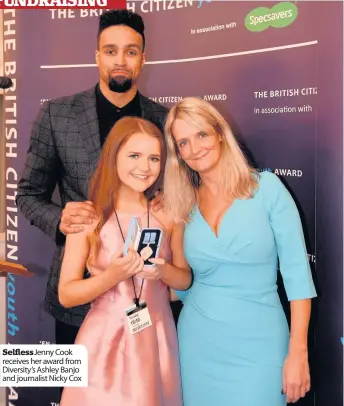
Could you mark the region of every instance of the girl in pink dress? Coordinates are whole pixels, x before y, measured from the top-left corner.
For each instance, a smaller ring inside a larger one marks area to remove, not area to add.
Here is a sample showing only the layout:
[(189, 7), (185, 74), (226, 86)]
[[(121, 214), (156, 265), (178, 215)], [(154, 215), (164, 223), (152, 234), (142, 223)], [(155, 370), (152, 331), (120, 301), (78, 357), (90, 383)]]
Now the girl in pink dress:
[[(87, 347), (89, 363), (89, 376), (88, 387), (67, 387), (63, 390), (60, 406), (182, 406), (178, 351), (175, 325), (170, 307), (170, 289), (186, 290), (191, 284), (191, 273), (183, 255), (183, 226), (172, 222), (162, 210), (155, 212), (149, 209), (148, 200), (160, 185), (166, 157), (163, 135), (155, 125), (141, 118), (127, 117), (118, 121), (112, 129), (103, 148), (98, 166), (91, 180), (89, 195), (100, 215), (80, 233), (68, 234), (59, 285), (59, 301), (67, 308), (91, 302), (91, 308), (80, 329), (75, 343)], [(134, 215), (138, 218), (141, 227), (159, 228), (163, 230), (163, 238), (158, 258), (149, 260), (156, 266), (145, 267), (143, 258), (132, 249), (123, 257), (123, 248), (130, 221)], [(139, 311), (143, 329), (137, 331), (132, 326), (128, 311), (131, 307)], [(85, 266), (91, 275), (87, 280), (83, 278)]]

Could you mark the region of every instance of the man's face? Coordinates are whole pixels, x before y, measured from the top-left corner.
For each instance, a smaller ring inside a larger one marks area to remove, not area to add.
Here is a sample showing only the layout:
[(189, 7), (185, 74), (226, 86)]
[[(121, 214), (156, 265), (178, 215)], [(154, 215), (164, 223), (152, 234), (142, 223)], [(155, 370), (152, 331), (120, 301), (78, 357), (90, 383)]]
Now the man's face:
[(96, 52), (96, 62), (99, 69), (100, 76), (100, 80), (108, 86), (113, 91), (119, 93), (127, 92), (137, 81), (145, 61), (145, 56), (143, 50), (143, 40), (141, 35), (129, 27), (122, 25), (109, 27), (101, 33), (99, 40), (98, 49)]

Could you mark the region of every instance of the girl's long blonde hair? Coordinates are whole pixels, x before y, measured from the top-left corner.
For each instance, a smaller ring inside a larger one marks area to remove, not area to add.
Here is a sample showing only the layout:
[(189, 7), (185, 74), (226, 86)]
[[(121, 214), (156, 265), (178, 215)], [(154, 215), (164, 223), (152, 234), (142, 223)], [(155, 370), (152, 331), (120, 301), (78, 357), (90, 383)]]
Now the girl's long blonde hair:
[(178, 152), (178, 148), (173, 135), (173, 125), (175, 120), (179, 119), (206, 132), (215, 131), (218, 136), (222, 138), (221, 147), (222, 154), (221, 161), (221, 189), (230, 197), (244, 199), (251, 198), (258, 184), (258, 173), (248, 162), (241, 150), (227, 122), (217, 109), (209, 103), (201, 99), (193, 97), (188, 97), (183, 99), (172, 108), (168, 114), (165, 126), (165, 132), (167, 147), (167, 157), (164, 180), (164, 206), (176, 221), (189, 221), (191, 212), (196, 203), (196, 192), (200, 185), (201, 180), (199, 174), (188, 166), (181, 158)]

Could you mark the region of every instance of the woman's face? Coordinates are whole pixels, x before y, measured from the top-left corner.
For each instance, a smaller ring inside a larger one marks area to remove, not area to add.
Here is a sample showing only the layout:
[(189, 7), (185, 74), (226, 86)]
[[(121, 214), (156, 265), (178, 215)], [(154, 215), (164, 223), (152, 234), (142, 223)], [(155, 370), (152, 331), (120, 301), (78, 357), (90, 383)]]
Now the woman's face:
[(120, 149), (117, 156), (117, 172), (120, 180), (123, 185), (137, 192), (144, 192), (156, 181), (160, 173), (161, 167), (161, 146), (158, 138), (142, 133), (134, 133), (129, 139)]
[(212, 129), (209, 131), (202, 131), (199, 128), (180, 119), (176, 119), (172, 126), (172, 132), (181, 158), (187, 163), (190, 168), (198, 172), (202, 177), (202, 174), (206, 174), (218, 167), (221, 157), (221, 141), (219, 135)]

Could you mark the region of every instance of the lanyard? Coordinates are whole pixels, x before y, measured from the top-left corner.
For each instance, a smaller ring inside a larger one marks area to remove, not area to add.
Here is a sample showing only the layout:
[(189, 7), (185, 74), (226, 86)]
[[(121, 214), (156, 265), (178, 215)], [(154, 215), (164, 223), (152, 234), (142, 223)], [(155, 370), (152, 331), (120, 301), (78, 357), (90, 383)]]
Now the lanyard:
[[(131, 277), (133, 288), (134, 293), (134, 297), (133, 301), (137, 308), (138, 306), (139, 308), (139, 303), (142, 291), (144, 280), (143, 278), (142, 280), (139, 295), (140, 296), (137, 296), (136, 289), (134, 281), (134, 277), (133, 276)], [(120, 224), (116, 210), (115, 209), (115, 213), (119, 229), (121, 233), (124, 244), (125, 242), (125, 240), (121, 225)], [(147, 213), (148, 211), (147, 218), (147, 228), (149, 228), (149, 204), (147, 200)]]

